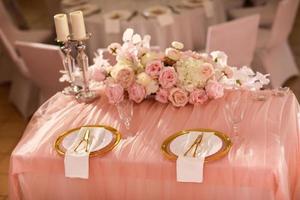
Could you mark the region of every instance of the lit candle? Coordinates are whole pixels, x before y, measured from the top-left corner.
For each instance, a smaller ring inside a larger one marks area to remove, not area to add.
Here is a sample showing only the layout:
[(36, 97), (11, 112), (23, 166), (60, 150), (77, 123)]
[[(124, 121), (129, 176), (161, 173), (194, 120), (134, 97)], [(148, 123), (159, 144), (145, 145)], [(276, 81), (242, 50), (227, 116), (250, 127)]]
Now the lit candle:
[(67, 16), (66, 14), (58, 14), (54, 16), (55, 27), (57, 36), (57, 40), (60, 41), (64, 42), (68, 40), (69, 32), (69, 30)]
[(73, 38), (72, 39), (77, 40), (81, 40), (85, 38), (86, 38), (86, 31), (84, 21), (83, 15), (82, 11), (75, 11), (70, 13), (70, 19), (72, 27)]

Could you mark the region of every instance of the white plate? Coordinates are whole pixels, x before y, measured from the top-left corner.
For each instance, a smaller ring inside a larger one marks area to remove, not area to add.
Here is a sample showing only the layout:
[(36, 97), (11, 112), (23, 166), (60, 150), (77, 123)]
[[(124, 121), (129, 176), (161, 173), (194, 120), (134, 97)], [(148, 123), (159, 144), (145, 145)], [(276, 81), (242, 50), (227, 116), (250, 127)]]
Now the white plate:
[[(105, 147), (111, 143), (111, 142), (114, 138), (113, 134), (109, 131), (103, 128), (100, 128), (101, 129), (104, 129), (104, 134), (103, 136), (99, 136), (101, 137), (93, 147), (91, 147), (91, 151), (97, 151), (104, 148)], [(62, 142), (62, 144), (63, 148), (68, 149), (74, 142), (80, 129), (79, 129), (68, 135), (65, 138)], [(99, 128), (100, 127), (91, 127), (89, 128), (92, 135), (94, 131), (93, 130), (99, 129)]]
[[(200, 132), (190, 132), (189, 134), (185, 134), (175, 138), (170, 144), (170, 151), (176, 155), (178, 156), (184, 154), (184, 153), (192, 144), (194, 140), (195, 142), (196, 137), (202, 133)], [(212, 133), (214, 132), (204, 132), (205, 136), (204, 135), (201, 143), (197, 150), (197, 152), (203, 151), (202, 147), (206, 145), (204, 144), (210, 142), (212, 145), (209, 151), (206, 155), (206, 157), (212, 155), (216, 153), (221, 149), (223, 144), (221, 138), (220, 138)]]
[(153, 6), (148, 8), (143, 11), (143, 14), (147, 17), (155, 17), (166, 14), (171, 14), (171, 12), (169, 8), (164, 6), (159, 6), (159, 5), (157, 6)]
[(112, 20), (116, 19), (115, 20), (119, 19), (117, 20), (126, 20), (131, 16), (132, 12), (127, 10), (114, 10), (110, 12), (106, 12), (108, 13), (104, 14), (104, 18), (107, 18)]

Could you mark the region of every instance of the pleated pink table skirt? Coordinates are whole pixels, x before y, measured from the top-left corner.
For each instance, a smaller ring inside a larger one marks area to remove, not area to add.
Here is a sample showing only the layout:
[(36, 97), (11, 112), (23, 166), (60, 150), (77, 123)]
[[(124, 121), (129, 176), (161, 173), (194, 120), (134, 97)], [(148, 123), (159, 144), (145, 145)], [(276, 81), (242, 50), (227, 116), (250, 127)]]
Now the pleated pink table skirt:
[[(241, 123), (240, 133), (245, 140), (237, 151), (233, 151), (227, 156), (219, 160), (204, 165), (204, 182), (200, 184), (192, 183), (180, 183), (176, 181), (176, 165), (174, 161), (167, 160), (161, 153), (160, 147), (165, 138), (179, 130), (194, 128), (211, 128), (231, 135), (230, 127), (226, 122), (223, 110), (226, 97), (198, 106), (187, 106), (179, 109), (172, 106), (152, 101), (146, 101), (138, 105), (134, 105), (134, 114), (130, 129), (126, 129), (120, 120), (116, 108), (108, 103), (105, 99), (101, 99), (91, 104), (80, 104), (70, 97), (65, 96), (59, 93), (46, 102), (34, 115), (18, 145), (12, 153), (10, 166), (9, 199), (48, 200), (91, 199), (130, 200), (165, 199), (169, 200), (182, 199), (196, 199), (265, 200), (274, 199), (279, 200), (300, 199), (300, 144), (299, 105), (294, 95), (290, 93), (282, 97), (271, 96), (265, 101), (252, 100), (250, 92), (243, 92), (247, 97), (247, 107), (244, 119)], [(116, 128), (123, 133), (123, 138), (118, 146), (104, 157), (90, 158), (90, 178), (86, 180), (66, 178), (64, 174), (64, 165), (63, 158), (57, 154), (53, 146), (58, 135), (69, 129), (88, 124), (105, 124)], [(235, 93), (227, 93), (226, 95), (235, 95)]]

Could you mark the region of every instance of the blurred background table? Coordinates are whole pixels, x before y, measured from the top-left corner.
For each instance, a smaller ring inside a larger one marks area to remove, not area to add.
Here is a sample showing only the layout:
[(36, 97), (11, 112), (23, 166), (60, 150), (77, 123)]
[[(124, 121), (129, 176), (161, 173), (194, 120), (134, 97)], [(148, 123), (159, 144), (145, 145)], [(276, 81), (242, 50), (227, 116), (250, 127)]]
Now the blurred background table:
[[(96, 14), (86, 18), (87, 31), (88, 30), (94, 34), (88, 44), (90, 54), (100, 47), (105, 47), (114, 42), (122, 42), (122, 33), (129, 27), (133, 28), (136, 32), (143, 35), (146, 34), (152, 35), (151, 44), (155, 46), (160, 46), (161, 49), (168, 47), (172, 41), (179, 41), (185, 43), (185, 49), (196, 49), (201, 50), (205, 48), (206, 35), (208, 27), (211, 25), (220, 23), (226, 21), (225, 10), (222, 0), (212, 0), (213, 10), (211, 16), (207, 16), (204, 6), (191, 8), (187, 7), (176, 7), (182, 2), (178, 0), (172, 1), (124, 1), (120, 3), (112, 4), (102, 3), (98, 0), (89, 1), (103, 10), (100, 14)], [(137, 11), (138, 15), (134, 17), (129, 21), (125, 20), (120, 20), (120, 29), (119, 33), (106, 33), (104, 25), (104, 14), (114, 10), (126, 10), (132, 12)], [(161, 26), (156, 18), (146, 18), (142, 16), (144, 10), (158, 5), (163, 6), (170, 9), (174, 22), (167, 26)], [(172, 12), (174, 9), (176, 13)]]

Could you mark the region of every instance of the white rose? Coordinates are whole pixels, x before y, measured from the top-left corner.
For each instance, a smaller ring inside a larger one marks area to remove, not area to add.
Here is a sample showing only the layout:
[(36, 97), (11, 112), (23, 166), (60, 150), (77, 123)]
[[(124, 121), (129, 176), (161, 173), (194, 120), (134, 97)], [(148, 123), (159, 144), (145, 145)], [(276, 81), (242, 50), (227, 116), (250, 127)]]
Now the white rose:
[(181, 56), (180, 50), (179, 52), (177, 49), (171, 48), (167, 48), (165, 51), (166, 56), (171, 59), (175, 61), (179, 60)]
[(171, 44), (171, 46), (175, 48), (176, 49), (181, 50), (179, 49), (183, 49), (184, 46), (183, 43), (177, 41), (173, 41)]
[(144, 72), (141, 73), (137, 75), (137, 80), (136, 82), (144, 86), (146, 90), (147, 95), (150, 95), (151, 93), (155, 93), (158, 89), (159, 88), (158, 83), (154, 80), (147, 74)]

